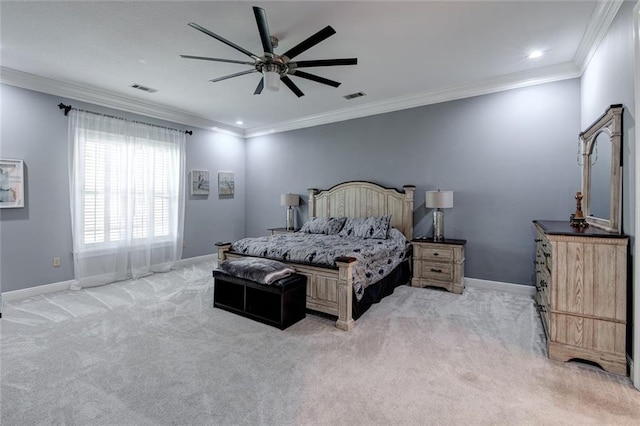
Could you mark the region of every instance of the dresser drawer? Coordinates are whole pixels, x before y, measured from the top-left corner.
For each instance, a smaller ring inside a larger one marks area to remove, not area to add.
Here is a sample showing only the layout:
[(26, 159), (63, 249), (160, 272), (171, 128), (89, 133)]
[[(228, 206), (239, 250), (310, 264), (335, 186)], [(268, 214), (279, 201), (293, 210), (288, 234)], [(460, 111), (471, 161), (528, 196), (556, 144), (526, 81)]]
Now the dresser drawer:
[(445, 262), (449, 262), (453, 261), (454, 257), (454, 249), (449, 247), (445, 247), (437, 246), (433, 247), (427, 246), (419, 246), (415, 252), (415, 256), (420, 259), (431, 260), (435, 260)]
[(454, 277), (454, 265), (450, 263), (440, 263), (425, 261), (420, 261), (420, 276), (425, 279), (435, 280), (440, 281), (452, 281)]

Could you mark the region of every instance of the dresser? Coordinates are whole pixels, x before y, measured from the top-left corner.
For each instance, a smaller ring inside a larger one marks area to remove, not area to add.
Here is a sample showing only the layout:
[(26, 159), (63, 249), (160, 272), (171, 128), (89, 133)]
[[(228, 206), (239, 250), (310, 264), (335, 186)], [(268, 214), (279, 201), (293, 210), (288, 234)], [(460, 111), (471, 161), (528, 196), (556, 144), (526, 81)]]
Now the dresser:
[(464, 288), (464, 263), (465, 259), (464, 248), (467, 240), (451, 239), (447, 239), (443, 241), (435, 241), (431, 238), (419, 238), (412, 240), (413, 250), (413, 276), (410, 284), (415, 287), (423, 287), (430, 286), (443, 288), (451, 292), (461, 294)]
[(536, 256), (535, 261), (536, 289), (535, 300), (538, 305), (547, 340), (548, 357), (552, 359), (562, 361), (577, 359), (598, 363), (606, 371), (627, 375), (626, 349), (627, 289), (627, 261), (628, 237), (620, 234), (611, 233), (590, 227), (582, 230), (571, 227), (567, 221), (533, 221), (536, 232)]

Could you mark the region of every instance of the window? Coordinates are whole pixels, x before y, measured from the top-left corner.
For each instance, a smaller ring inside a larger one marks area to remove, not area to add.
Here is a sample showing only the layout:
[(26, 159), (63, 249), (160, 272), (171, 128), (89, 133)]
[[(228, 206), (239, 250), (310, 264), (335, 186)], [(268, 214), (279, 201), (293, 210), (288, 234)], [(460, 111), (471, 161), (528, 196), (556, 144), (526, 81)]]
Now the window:
[(73, 109), (70, 115), (70, 167), (71, 199), (74, 257), (74, 270), (77, 280), (98, 275), (111, 275), (110, 281), (148, 273), (156, 265), (164, 265), (181, 259), (184, 203), (184, 164), (186, 139), (184, 132)]
[[(88, 132), (83, 151), (84, 175), (84, 189), (81, 193), (83, 210), (82, 233), (82, 242), (85, 248), (106, 246), (113, 242), (120, 242), (127, 238), (127, 226), (131, 227), (130, 232), (133, 242), (150, 238), (158, 242), (165, 241), (171, 237), (170, 226), (176, 219), (172, 217), (177, 210), (171, 206), (177, 202), (172, 199), (172, 181), (176, 179), (171, 174), (171, 145), (160, 141), (138, 142), (131, 150), (127, 146), (126, 138), (99, 132)], [(132, 221), (127, 220), (128, 214), (132, 214)]]

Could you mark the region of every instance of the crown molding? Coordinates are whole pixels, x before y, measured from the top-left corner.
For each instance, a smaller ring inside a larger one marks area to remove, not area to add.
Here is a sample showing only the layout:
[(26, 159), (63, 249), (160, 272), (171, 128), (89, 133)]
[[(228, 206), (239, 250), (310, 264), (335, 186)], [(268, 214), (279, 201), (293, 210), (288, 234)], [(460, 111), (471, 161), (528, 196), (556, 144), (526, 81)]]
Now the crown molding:
[(274, 125), (245, 129), (245, 137), (253, 137), (326, 124), (380, 114), (481, 95), (579, 77), (581, 73), (577, 66), (572, 62), (567, 62), (562, 64), (511, 74), (480, 82), (452, 87), (438, 91), (428, 92), (371, 103), (352, 108), (344, 109), (288, 121)]
[(580, 43), (576, 51), (573, 61), (580, 70), (581, 75), (584, 72), (594, 54), (597, 50), (600, 44), (623, 3), (624, 0), (612, 0), (597, 2), (596, 6)]
[(244, 137), (244, 130), (239, 128), (205, 118), (192, 115), (156, 104), (147, 103), (136, 99), (107, 92), (94, 88), (70, 83), (48, 78), (0, 66), (0, 83), (6, 84), (53, 95), (116, 109), (189, 126), (207, 129), (215, 128), (222, 132)]

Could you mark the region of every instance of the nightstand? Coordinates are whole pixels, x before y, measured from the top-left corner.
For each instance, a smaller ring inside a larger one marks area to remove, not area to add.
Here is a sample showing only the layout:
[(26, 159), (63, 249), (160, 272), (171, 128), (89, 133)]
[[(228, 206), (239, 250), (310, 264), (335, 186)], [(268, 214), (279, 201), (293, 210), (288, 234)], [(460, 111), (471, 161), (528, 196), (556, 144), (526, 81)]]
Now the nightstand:
[(272, 235), (287, 233), (292, 233), (298, 231), (298, 229), (287, 229), (283, 227), (279, 228), (270, 228), (267, 230), (271, 233), (269, 234)]
[(446, 239), (443, 241), (435, 241), (431, 238), (417, 238), (412, 240), (413, 250), (413, 277), (410, 285), (417, 287), (424, 287), (429, 286), (440, 287), (457, 294), (462, 294), (464, 287), (464, 246), (467, 240)]

